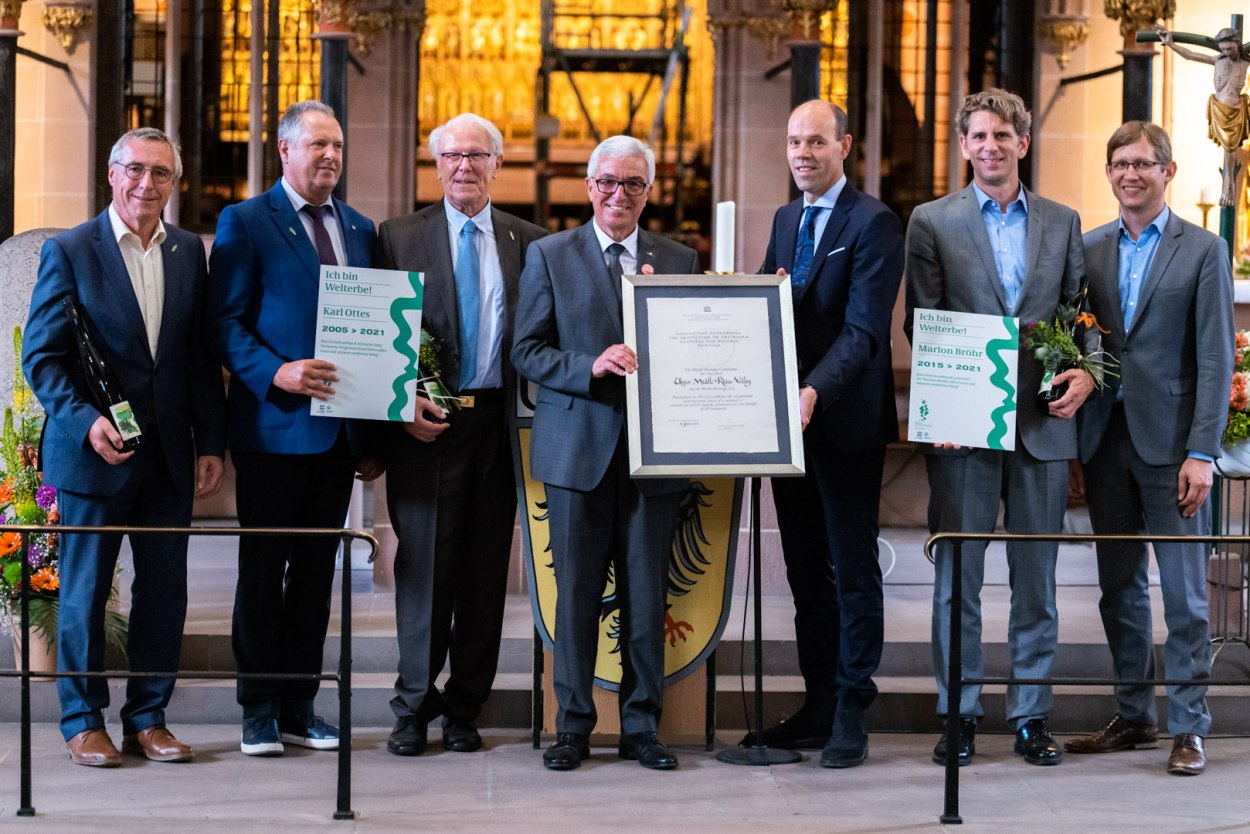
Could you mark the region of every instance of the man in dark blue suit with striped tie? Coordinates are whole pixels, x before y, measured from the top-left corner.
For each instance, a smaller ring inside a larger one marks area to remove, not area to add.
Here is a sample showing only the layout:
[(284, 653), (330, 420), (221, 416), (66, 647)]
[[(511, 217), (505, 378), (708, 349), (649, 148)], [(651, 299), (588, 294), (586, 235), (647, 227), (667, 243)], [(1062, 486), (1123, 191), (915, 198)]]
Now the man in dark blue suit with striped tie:
[(879, 498), (886, 444), (898, 438), (890, 343), (891, 316), (903, 272), (903, 235), (898, 217), (878, 200), (853, 188), (843, 171), (852, 143), (845, 112), (834, 104), (816, 99), (796, 107), (788, 122), (787, 155), (791, 174), (804, 196), (777, 210), (762, 271), (791, 273), (800, 386), (798, 395), (807, 471), (804, 477), (771, 480), (788, 579), (794, 596), (796, 641), (805, 688), (805, 705), (785, 723), (749, 735), (743, 742), (784, 748), (823, 747), (821, 765), (836, 768), (853, 767), (866, 760), (868, 745), (864, 713), (878, 691), (872, 677), (879, 664), (883, 643), (882, 579), (877, 550)]
[[(277, 141), (284, 175), (271, 190), (222, 211), (211, 256), (210, 341), (232, 376), (228, 396), (229, 447), (235, 468), (239, 522), (245, 527), (338, 528), (345, 520), (355, 468), (342, 419), (310, 415), (310, 398), (326, 400), (338, 380), (333, 363), (313, 358), (316, 330), (319, 270), (322, 264), (371, 267), (375, 236), (373, 222), (331, 196), (342, 171), (344, 134), (330, 107), (316, 100), (292, 104), (280, 122)], [(241, 538), (232, 638), (239, 672), (320, 673), (338, 540), (331, 539)], [(285, 742), (315, 749), (337, 749), (339, 732), (312, 712), (319, 681), (314, 680), (248, 678), (238, 681), (237, 698), (243, 709), (242, 751), (247, 755), (280, 756)]]

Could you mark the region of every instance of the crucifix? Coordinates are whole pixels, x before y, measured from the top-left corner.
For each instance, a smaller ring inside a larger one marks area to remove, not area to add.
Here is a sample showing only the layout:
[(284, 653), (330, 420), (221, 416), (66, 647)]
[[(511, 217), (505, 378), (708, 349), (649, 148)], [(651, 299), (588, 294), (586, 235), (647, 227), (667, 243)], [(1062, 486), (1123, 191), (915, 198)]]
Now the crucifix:
[[(1214, 66), (1214, 93), (1209, 97), (1207, 113), (1210, 138), (1224, 149), (1224, 160), (1220, 206), (1236, 207), (1237, 151), (1250, 136), (1250, 98), (1243, 92), (1250, 67), (1250, 51), (1241, 43), (1240, 16), (1234, 16), (1234, 28), (1222, 28), (1213, 38), (1183, 33), (1174, 33), (1162, 27), (1156, 29), (1160, 42), (1185, 59)], [(1214, 54), (1196, 52), (1179, 45), (1178, 40), (1214, 50)]]

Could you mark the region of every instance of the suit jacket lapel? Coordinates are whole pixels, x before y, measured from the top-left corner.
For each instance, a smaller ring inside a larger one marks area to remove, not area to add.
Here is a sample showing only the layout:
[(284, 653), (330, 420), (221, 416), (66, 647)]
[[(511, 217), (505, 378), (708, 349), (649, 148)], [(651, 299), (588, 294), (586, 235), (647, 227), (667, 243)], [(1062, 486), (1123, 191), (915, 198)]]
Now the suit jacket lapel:
[(341, 201), (335, 200), (334, 203), (340, 223), (340, 229), (343, 237), (348, 266), (359, 266), (366, 263), (370, 263), (372, 254), (369, 249), (367, 236), (361, 233), (360, 226), (356, 213)]
[[(143, 349), (141, 354), (150, 358), (151, 350), (148, 342), (146, 328), (130, 276), (121, 254), (119, 245), (113, 235), (112, 226), (106, 209), (97, 219), (94, 234), (96, 249), (101, 262), (103, 282), (112, 288), (131, 325), (131, 331), (140, 341)], [(89, 318), (91, 311), (83, 311)], [(77, 302), (81, 308), (81, 300)]]
[[(621, 321), (621, 306), (599, 246), (592, 219), (583, 226), (576, 240), (578, 250), (596, 295), (610, 314), (608, 320), (613, 322), (617, 341), (623, 341), (623, 329)], [(644, 257), (642, 233), (640, 230), (639, 239), (639, 257)], [(639, 269), (644, 261), (639, 260)]]
[(1011, 314), (1012, 310), (1008, 304), (991, 246), (975, 191), (970, 183), (962, 193), (962, 212), (967, 231), (980, 257), (985, 275), (997, 298), (1004, 314)]
[(1103, 251), (1096, 253), (1101, 260), (1101, 269), (1096, 272), (1099, 277), (1100, 285), (1090, 289), (1108, 300), (1110, 323), (1100, 321), (1099, 324), (1114, 329), (1122, 345), (1127, 333), (1122, 312), (1123, 304), (1118, 285), (1119, 265), (1118, 224), (1112, 224), (1100, 242)]
[(1027, 247), (1025, 269), (1017, 306), (1023, 307), (1022, 301), (1032, 285), (1031, 276), (1035, 274), (1042, 244), (1045, 226), (1044, 210), (1041, 200), (1021, 186), (1022, 191), (1026, 194), (1027, 212), (1026, 224)]
[[(175, 237), (167, 235), (162, 247), (164, 286), (161, 326), (158, 336), (157, 351), (154, 361), (161, 356), (168, 340), (175, 337), (173, 324), (177, 319), (175, 310), (184, 296), (187, 284), (194, 274), (194, 265), (184, 260), (190, 255)], [(184, 262), (189, 265), (184, 269)]]
[(1149, 271), (1138, 293), (1136, 308), (1132, 323), (1125, 332), (1131, 332), (1142, 318), (1149, 300), (1178, 250), (1182, 227), (1178, 218), (1172, 212), (1163, 231)]
[[(505, 214), (494, 208), (492, 203), (492, 221), (495, 231), (496, 243), (505, 290), (505, 311), (503, 327), (503, 346), (501, 353), (505, 358), (512, 340), (512, 316), (509, 311), (515, 311), (519, 293), (519, 279), (522, 267), (522, 239), (516, 233), (510, 218)], [(503, 363), (506, 369), (508, 365), (506, 360)]]
[(288, 243), (296, 257), (304, 264), (314, 280), (318, 278), (321, 264), (318, 257), (315, 243), (309, 238), (280, 181), (269, 192), (270, 206), (273, 212), (272, 220), (277, 228), (278, 235)]
[[(834, 244), (850, 219), (850, 213), (856, 198), (855, 190), (848, 181), (844, 187), (834, 207), (818, 242), (815, 247), (808, 278), (799, 297), (800, 301), (818, 279), (828, 256), (832, 252)], [(796, 243), (797, 241), (797, 225), (796, 227)]]

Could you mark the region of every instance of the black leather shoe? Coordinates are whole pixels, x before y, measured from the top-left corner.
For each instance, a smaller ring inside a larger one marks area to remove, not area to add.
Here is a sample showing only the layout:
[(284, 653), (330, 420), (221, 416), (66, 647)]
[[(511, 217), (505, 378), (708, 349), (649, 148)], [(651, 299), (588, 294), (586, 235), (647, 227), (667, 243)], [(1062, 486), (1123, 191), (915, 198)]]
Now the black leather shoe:
[(421, 755), (427, 749), (427, 723), (419, 720), (416, 716), (410, 715), (398, 719), (394, 728), (387, 741), (387, 750), (394, 754), (404, 756), (414, 756)]
[(662, 770), (675, 769), (678, 765), (678, 758), (659, 740), (656, 731), (648, 731), (621, 735), (617, 753), (622, 759), (637, 760), (644, 768)]
[(739, 743), (739, 747), (763, 746), (776, 749), (822, 749), (829, 740), (834, 710), (814, 710), (805, 705), (792, 716), (777, 725), (758, 731), (748, 732)]
[(1027, 763), (1040, 766), (1057, 765), (1062, 761), (1062, 751), (1050, 733), (1045, 718), (1030, 719), (1023, 727), (1017, 729), (1014, 750), (1017, 755), (1023, 755)]
[[(959, 717), (959, 732), (958, 763), (960, 767), (969, 765), (975, 752), (975, 741), (976, 723), (975, 719), (967, 717)], [(946, 765), (947, 749), (947, 735), (944, 733), (933, 750), (933, 761), (941, 765)]]
[(460, 752), (470, 752), (478, 750), (482, 747), (482, 739), (472, 721), (466, 719), (444, 718), (442, 725), (442, 744), (445, 750)]
[(587, 736), (573, 733), (558, 733), (555, 741), (543, 754), (543, 764), (548, 770), (565, 771), (575, 769), (591, 755)]

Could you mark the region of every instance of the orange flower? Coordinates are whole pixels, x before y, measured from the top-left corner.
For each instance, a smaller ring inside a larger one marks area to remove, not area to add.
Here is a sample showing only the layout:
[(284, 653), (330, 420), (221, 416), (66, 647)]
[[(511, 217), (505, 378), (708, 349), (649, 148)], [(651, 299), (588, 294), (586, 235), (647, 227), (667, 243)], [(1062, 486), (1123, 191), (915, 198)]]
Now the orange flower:
[(1235, 341), (1235, 346), (1237, 350), (1243, 350), (1250, 347), (1250, 335), (1245, 330), (1236, 332)]
[(12, 484), (12, 479), (8, 478), (0, 482), (0, 505), (11, 503), (13, 499)]
[(48, 591), (55, 591), (59, 589), (59, 577), (54, 568), (47, 566), (34, 573), (31, 577), (31, 586), (33, 590), (37, 592)]
[(1077, 314), (1074, 320), (1074, 323), (1088, 327), (1092, 327), (1098, 329), (1101, 333), (1106, 334), (1111, 331), (1102, 328), (1098, 323), (1095, 316), (1091, 313), (1086, 311)]
[(8, 555), (16, 551), (20, 548), (22, 539), (21, 535), (17, 533), (5, 532), (7, 533), (0, 533), (0, 556)]
[(1246, 373), (1238, 371), (1233, 374), (1230, 395), (1230, 409), (1237, 411), (1246, 411), (1250, 405), (1250, 396), (1247, 391), (1247, 377)]

